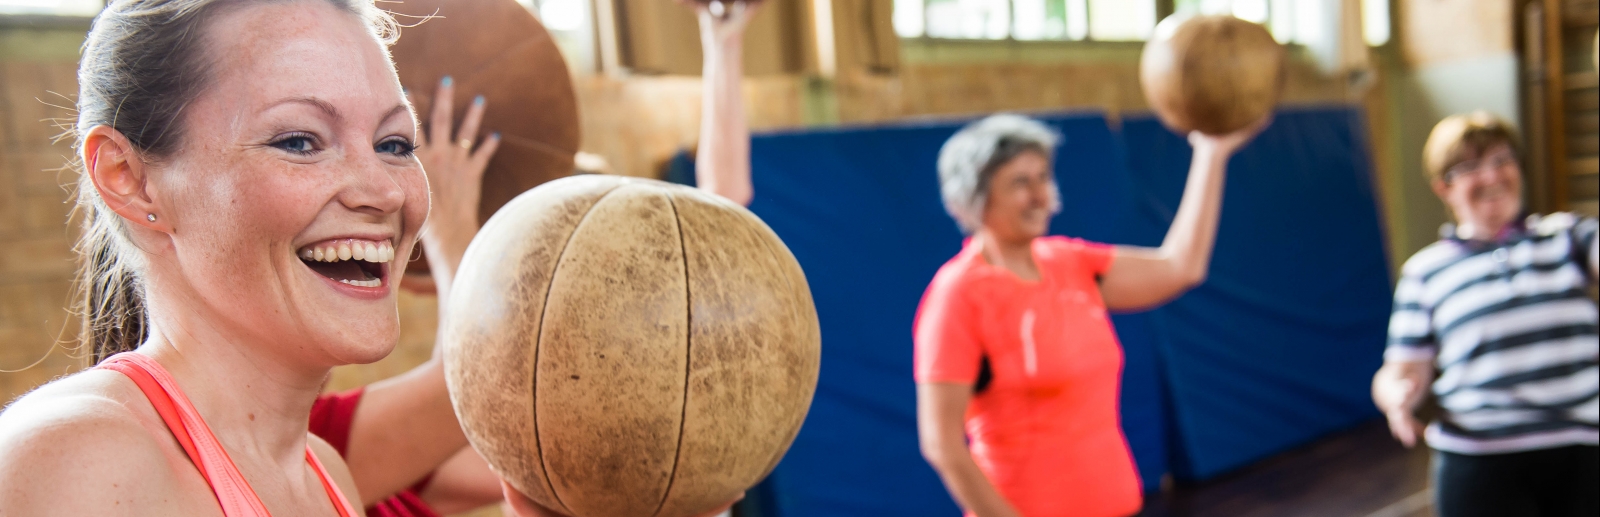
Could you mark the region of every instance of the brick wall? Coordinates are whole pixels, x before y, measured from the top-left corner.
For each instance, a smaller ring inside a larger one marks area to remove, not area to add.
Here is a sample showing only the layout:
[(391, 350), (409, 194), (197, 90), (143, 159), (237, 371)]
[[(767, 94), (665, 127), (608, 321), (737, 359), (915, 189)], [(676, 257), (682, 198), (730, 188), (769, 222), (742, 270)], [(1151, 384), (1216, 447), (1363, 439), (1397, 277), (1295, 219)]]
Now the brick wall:
[(71, 29), (0, 29), (0, 401), (9, 401), (45, 381), (79, 369), (84, 361), (68, 345), (77, 325), (66, 309), (75, 262), (71, 250), (77, 227), (66, 223), (72, 206), (67, 203), (76, 174), (65, 168), (72, 153), (71, 141), (55, 141), (62, 130), (55, 125), (72, 117), (69, 109), (76, 92), (76, 46), (61, 47), (61, 43), (72, 44)]

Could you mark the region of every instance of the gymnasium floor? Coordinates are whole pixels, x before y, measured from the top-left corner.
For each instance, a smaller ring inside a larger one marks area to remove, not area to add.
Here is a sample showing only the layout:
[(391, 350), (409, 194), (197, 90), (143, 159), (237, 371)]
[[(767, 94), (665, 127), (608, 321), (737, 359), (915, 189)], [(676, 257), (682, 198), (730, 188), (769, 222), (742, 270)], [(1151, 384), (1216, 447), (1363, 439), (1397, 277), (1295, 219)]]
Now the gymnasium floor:
[(1432, 516), (1431, 492), (1427, 486), (1428, 455), (1426, 449), (1407, 450), (1390, 437), (1383, 421), (1377, 420), (1285, 453), (1238, 472), (1195, 486), (1180, 485), (1149, 501), (1140, 517), (1427, 517)]

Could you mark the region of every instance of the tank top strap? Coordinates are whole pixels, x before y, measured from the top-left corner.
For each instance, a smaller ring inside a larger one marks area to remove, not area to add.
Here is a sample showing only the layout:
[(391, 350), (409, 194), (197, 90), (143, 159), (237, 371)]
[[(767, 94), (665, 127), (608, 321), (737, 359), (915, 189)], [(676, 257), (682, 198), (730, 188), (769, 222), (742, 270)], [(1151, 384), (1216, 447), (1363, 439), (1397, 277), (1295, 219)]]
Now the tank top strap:
[(306, 452), (307, 461), (313, 468), (333, 503), (340, 517), (357, 517), (361, 515), (344, 495), (325, 468), (323, 464), (308, 444)]
[[(216, 495), (225, 517), (270, 517), (268, 510), (246, 481), (213, 433), (167, 371), (154, 360), (134, 352), (124, 352), (105, 359), (96, 368), (117, 371), (129, 377), (147, 398)], [(358, 516), (308, 445), (306, 456), (342, 517)]]

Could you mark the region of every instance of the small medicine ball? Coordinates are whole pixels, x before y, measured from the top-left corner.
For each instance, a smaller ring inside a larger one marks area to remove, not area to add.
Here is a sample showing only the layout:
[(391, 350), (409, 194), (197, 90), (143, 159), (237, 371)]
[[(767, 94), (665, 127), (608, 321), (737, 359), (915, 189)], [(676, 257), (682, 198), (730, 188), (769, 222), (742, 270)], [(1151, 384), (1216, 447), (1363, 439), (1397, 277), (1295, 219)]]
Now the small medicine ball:
[(1284, 80), (1284, 49), (1263, 26), (1226, 15), (1206, 15), (1187, 17), (1172, 16), (1158, 24), (1141, 57), (1140, 74), (1143, 91), (1161, 121), (1172, 130), (1181, 133), (1197, 130), (1210, 135), (1226, 134), (1243, 128), (1263, 118), (1273, 109), (1280, 97)]

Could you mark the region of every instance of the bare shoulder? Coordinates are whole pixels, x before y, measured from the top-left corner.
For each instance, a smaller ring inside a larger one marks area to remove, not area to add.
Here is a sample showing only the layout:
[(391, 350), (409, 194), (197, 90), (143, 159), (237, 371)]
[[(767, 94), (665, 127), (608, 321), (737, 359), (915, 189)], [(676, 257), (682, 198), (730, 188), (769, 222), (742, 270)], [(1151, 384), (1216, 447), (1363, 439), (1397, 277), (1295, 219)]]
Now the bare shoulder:
[(313, 452), (341, 491), (346, 500), (359, 510), (364, 506), (353, 477), (345, 461), (332, 446), (315, 434), (307, 433), (308, 442)]
[(172, 475), (170, 447), (176, 447), (162, 427), (151, 429), (155, 413), (132, 382), (116, 372), (89, 370), (52, 382), (13, 402), (0, 413), (0, 515), (155, 515), (172, 508), (177, 479)]

